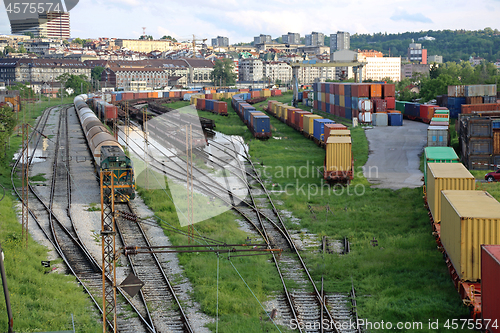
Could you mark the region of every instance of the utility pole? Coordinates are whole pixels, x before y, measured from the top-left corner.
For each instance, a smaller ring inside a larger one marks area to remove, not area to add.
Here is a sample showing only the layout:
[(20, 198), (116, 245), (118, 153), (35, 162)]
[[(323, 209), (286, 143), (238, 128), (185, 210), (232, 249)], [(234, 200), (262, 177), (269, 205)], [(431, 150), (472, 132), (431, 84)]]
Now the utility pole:
[(26, 242), (26, 249), (28, 246), (28, 231), (29, 209), (28, 203), (29, 197), (29, 171), (28, 138), (28, 133), (29, 129), (27, 124), (22, 124), (22, 182), (22, 240)]
[(194, 230), (193, 226), (194, 220), (194, 190), (192, 166), (193, 162), (192, 161), (192, 125), (189, 125), (189, 128), (186, 124), (186, 160), (187, 168), (186, 166), (187, 186), (187, 210), (188, 224), (188, 243), (194, 242)]
[(144, 106), (143, 111), (143, 122), (144, 142), (144, 158), (145, 164), (146, 180), (146, 189), (149, 189), (149, 179), (148, 160), (148, 154), (147, 150), (148, 146), (147, 139), (148, 141), (147, 128), (147, 117), (146, 106)]
[[(102, 276), (103, 314), (103, 333), (107, 333), (107, 322), (109, 321), (113, 326), (113, 332), (117, 333), (116, 297), (116, 246), (115, 239), (116, 235), (115, 218), (115, 207), (114, 203), (115, 195), (114, 178), (113, 171), (100, 171), (101, 216), (102, 257)], [(110, 282), (105, 281), (108, 277)]]

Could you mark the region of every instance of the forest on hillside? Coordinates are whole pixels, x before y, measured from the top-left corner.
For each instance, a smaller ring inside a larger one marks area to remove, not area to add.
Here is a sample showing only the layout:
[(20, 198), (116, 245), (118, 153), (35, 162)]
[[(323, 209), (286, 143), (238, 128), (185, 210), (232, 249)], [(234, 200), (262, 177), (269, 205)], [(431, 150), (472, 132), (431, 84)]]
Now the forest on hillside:
[[(381, 51), (386, 55), (406, 57), (409, 44), (414, 40), (417, 43), (421, 43), (423, 48), (427, 49), (427, 55), (439, 55), (443, 56), (443, 62), (468, 60), (470, 56), (482, 57), (491, 62), (494, 62), (500, 59), (500, 31), (497, 29), (486, 28), (483, 30), (472, 31), (462, 30), (447, 30), (411, 32), (392, 34), (383, 33), (365, 34), (352, 34), (350, 44), (352, 50), (362, 49), (360, 50), (371, 49)], [(418, 38), (425, 36), (434, 37), (435, 41), (418, 41)]]

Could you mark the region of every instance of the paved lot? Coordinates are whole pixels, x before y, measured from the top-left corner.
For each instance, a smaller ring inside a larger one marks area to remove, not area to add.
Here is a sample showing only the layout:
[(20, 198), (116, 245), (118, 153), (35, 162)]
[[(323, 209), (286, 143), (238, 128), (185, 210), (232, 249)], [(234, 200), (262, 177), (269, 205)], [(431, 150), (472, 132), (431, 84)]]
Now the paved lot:
[(369, 144), (369, 157), (365, 167), (364, 173), (369, 182), (374, 184), (372, 187), (380, 188), (399, 189), (406, 187), (411, 188), (422, 186), (422, 181), (423, 173), (419, 170), (420, 162), (420, 157), (426, 144), (427, 129), (428, 125), (420, 122), (404, 120), (402, 127), (375, 127), (365, 131)]

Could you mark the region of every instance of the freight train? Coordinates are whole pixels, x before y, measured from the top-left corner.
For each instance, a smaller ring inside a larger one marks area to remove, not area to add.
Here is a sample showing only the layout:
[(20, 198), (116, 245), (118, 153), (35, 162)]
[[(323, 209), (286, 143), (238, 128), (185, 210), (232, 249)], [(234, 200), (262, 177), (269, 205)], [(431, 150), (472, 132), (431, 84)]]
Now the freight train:
[(232, 107), (240, 117), (242, 121), (246, 124), (255, 138), (266, 139), (270, 138), (272, 134), (271, 133), (270, 120), (268, 116), (261, 112), (256, 110), (253, 106), (247, 103), (247, 100), (252, 98), (250, 93), (242, 93), (232, 96)]
[(470, 306), (473, 319), (479, 319), (481, 312), (481, 296), (494, 290), (481, 290), (481, 245), (500, 245), (500, 203), (487, 192), (476, 190), (475, 178), (459, 160), (452, 147), (426, 147), (425, 152), (424, 197), (438, 247), (443, 252), (446, 264), (456, 288), (466, 305)]
[[(100, 176), (100, 171), (112, 171), (114, 179), (113, 181), (115, 189), (115, 202), (126, 202), (135, 198), (135, 182), (132, 162), (129, 157), (125, 155), (122, 147), (115, 138), (102, 123), (91, 109), (86, 105), (87, 95), (80, 95), (74, 98), (74, 105), (85, 137), (89, 148), (94, 160), (97, 172)], [(106, 189), (105, 196), (109, 201), (110, 191)]]

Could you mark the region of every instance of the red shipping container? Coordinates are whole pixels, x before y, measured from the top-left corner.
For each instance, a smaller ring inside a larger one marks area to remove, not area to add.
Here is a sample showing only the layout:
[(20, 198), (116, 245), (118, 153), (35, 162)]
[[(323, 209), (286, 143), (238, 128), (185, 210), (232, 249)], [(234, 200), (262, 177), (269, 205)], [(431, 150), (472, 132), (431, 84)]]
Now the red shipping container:
[(325, 95), (325, 100), (324, 102), (328, 104), (330, 104), (330, 95), (331, 94), (327, 93)]
[(370, 94), (370, 85), (368, 84), (358, 84), (357, 87), (358, 92), (358, 96), (356, 97), (364, 98), (368, 98)]
[(338, 83), (334, 83), (334, 95), (340, 95), (339, 90), (339, 85)]
[(329, 91), (328, 89), (329, 93), (328, 91), (329, 94), (334, 94), (334, 84), (332, 83), (327, 84), (329, 85)]
[(351, 114), (352, 118), (356, 118), (355, 117), (357, 118), (359, 115), (359, 111), (355, 109), (352, 109)]
[(375, 111), (373, 112), (386, 112), (387, 108), (387, 101), (382, 99), (376, 99), (372, 99), (372, 101), (374, 106), (373, 110)]
[(329, 107), (329, 113), (333, 115), (335, 114), (335, 106), (334, 104), (330, 104)]
[(347, 127), (341, 124), (325, 124), (324, 127), (324, 132), (325, 142), (330, 135), (330, 131), (335, 130), (347, 130)]
[(111, 102), (115, 102), (116, 100), (116, 95), (115, 94), (111, 94)]
[(205, 99), (210, 99), (211, 101), (212, 97), (212, 94), (205, 94)]
[(323, 102), (321, 104), (321, 108), (323, 112), (327, 112), (327, 104)]
[(281, 96), (282, 95), (282, 91), (278, 89), (275, 91), (275, 95), (277, 96)]
[(384, 99), (387, 101), (386, 106), (387, 104), (387, 109), (395, 109), (395, 97), (385, 97)]
[(277, 103), (277, 101), (275, 100), (269, 100), (268, 103), (268, 110), (271, 111), (272, 109), (272, 105), (273, 103)]
[(382, 87), (382, 93), (384, 98), (391, 97), (395, 97), (395, 85), (393, 84), (383, 84)]
[(205, 99), (201, 98), (198, 98), (197, 101), (196, 105), (196, 109), (200, 110), (204, 110), (205, 108)]
[(261, 97), (260, 91), (252, 91), (251, 94), (251, 98), (256, 98)]
[(293, 119), (294, 119), (293, 116), (294, 118), (295, 109), (286, 109), (287, 115), (287, 119), (285, 121), (286, 124), (290, 126), (292, 118)]
[(339, 116), (345, 118), (345, 107), (341, 106), (339, 106)]
[(239, 93), (240, 92), (248, 93), (249, 91), (249, 89), (239, 89)]
[(313, 102), (313, 108), (317, 110), (318, 108), (318, 102), (319, 101), (315, 100)]
[(309, 91), (303, 91), (303, 100), (308, 99), (308, 97)]
[(486, 104), (462, 104), (461, 109), (461, 113), (465, 114), (469, 114), (473, 111), (499, 111), (500, 109), (500, 103), (490, 103)]
[(380, 84), (370, 84), (370, 97), (371, 99), (376, 98), (381, 98), (382, 96), (382, 85)]
[(302, 131), (303, 129), (303, 116), (309, 114), (311, 114), (311, 112), (305, 111), (298, 111), (296, 112), (295, 113), (295, 125), (298, 129)]
[(148, 98), (148, 93), (146, 92), (141, 92), (140, 95), (141, 100), (143, 98)]
[(179, 91), (175, 91), (174, 93), (174, 97), (179, 98), (181, 97), (181, 92)]
[[(486, 325), (487, 320), (491, 320), (488, 327), (489, 332), (498, 333), (500, 332), (500, 290), (498, 282), (500, 275), (500, 245), (481, 245), (481, 314), (483, 321), (483, 325)], [(496, 326), (492, 324), (495, 320), (497, 320)]]
[(105, 119), (106, 121), (116, 119), (117, 117), (117, 107), (113, 105), (106, 105), (105, 108)]
[(429, 124), (434, 115), (434, 112), (437, 106), (435, 105), (425, 104), (421, 104), (420, 107), (420, 119), (424, 122)]

